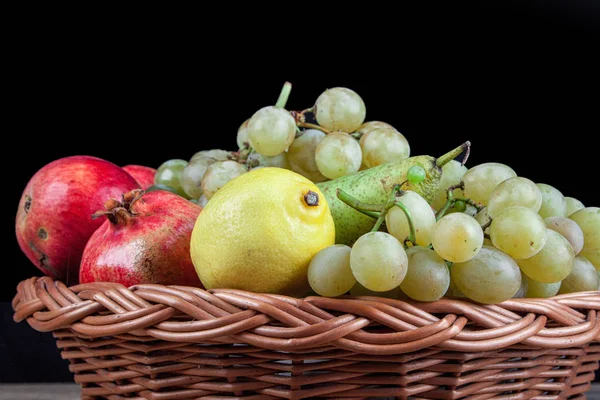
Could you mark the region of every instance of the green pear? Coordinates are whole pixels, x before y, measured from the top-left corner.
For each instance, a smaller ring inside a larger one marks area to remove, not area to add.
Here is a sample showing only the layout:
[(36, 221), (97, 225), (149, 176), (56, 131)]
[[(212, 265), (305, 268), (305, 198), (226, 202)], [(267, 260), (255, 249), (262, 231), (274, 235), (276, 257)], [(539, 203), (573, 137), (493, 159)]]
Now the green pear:
[[(462, 145), (438, 158), (426, 155), (414, 156), (398, 162), (384, 164), (335, 179), (317, 184), (328, 202), (335, 224), (337, 244), (351, 245), (362, 235), (370, 231), (375, 223), (374, 219), (361, 213), (338, 198), (337, 193), (339, 188), (362, 202), (372, 204), (382, 204), (387, 203), (394, 185), (404, 183), (401, 189), (415, 191), (421, 195), (427, 202), (431, 203), (439, 187), (442, 171), (442, 166), (463, 152), (469, 149), (471, 143), (467, 142)], [(416, 185), (406, 181), (407, 172), (413, 166), (420, 166), (426, 170), (426, 178)]]

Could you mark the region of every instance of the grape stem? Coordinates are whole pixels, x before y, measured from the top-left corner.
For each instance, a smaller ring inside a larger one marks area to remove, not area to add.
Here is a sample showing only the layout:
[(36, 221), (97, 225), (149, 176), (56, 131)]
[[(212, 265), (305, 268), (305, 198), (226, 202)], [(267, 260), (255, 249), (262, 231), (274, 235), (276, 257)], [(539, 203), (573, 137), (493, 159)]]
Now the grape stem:
[(485, 207), (483, 204), (479, 203), (467, 198), (456, 198), (452, 200), (455, 202), (462, 201), (476, 208), (479, 213)]
[(376, 222), (371, 231), (371, 232), (375, 232), (379, 230), (386, 216), (388, 211), (393, 207), (396, 201), (396, 194), (400, 192), (400, 197), (404, 192), (401, 191), (401, 185), (396, 184), (393, 187), (388, 200), (386, 204), (383, 206), (378, 218)]
[(292, 84), (289, 82), (285, 82), (275, 105), (276, 108), (285, 108), (292, 88)]
[(447, 200), (443, 207), (440, 209), (436, 215), (436, 221), (438, 221), (445, 215), (448, 210), (455, 202), (455, 200), (453, 196), (453, 191), (456, 189), (463, 189), (464, 187), (464, 183), (462, 180), (459, 184), (453, 185), (447, 188), (446, 190), (446, 194)]
[(414, 226), (411, 215), (408, 209), (402, 202), (398, 201), (394, 204), (403, 211), (408, 221), (409, 227), (409, 236), (404, 242), (405, 248), (407, 240), (416, 246), (416, 236)]
[(380, 215), (379, 214), (383, 207), (382, 205), (368, 204), (360, 201), (341, 189), (338, 188), (336, 192), (337, 197), (343, 202), (349, 206), (355, 209), (363, 214), (373, 218), (378, 219)]
[(313, 129), (319, 130), (326, 134), (330, 134), (332, 132), (325, 128), (324, 128), (319, 125), (305, 122), (302, 122), (298, 121), (297, 124), (298, 127)]
[(464, 165), (470, 153), (470, 149), (471, 145), (470, 141), (466, 141), (466, 142), (462, 144), (456, 148), (436, 159), (436, 165), (441, 168), (446, 164), (464, 152), (465, 152), (465, 157), (463, 158), (462, 165)]
[(492, 218), (488, 218), (490, 219), (482, 226), (482, 230), (485, 232), (486, 229), (491, 226), (492, 222)]

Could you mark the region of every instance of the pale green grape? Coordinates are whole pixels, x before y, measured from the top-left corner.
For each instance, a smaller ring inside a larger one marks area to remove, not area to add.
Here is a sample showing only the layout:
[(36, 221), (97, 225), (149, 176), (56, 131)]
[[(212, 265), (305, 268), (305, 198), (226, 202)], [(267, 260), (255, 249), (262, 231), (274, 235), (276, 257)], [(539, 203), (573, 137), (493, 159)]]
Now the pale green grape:
[(382, 164), (401, 161), (410, 157), (410, 146), (405, 136), (393, 128), (371, 128), (367, 129), (363, 128), (364, 132), (360, 139), (360, 146), (362, 150), (363, 158), (363, 163), (368, 169)]
[(552, 216), (566, 217), (567, 213), (567, 205), (564, 197), (560, 191), (549, 185), (541, 183), (536, 184), (542, 195), (542, 205), (538, 212), (543, 218), (554, 217)]
[(544, 220), (534, 211), (529, 208), (517, 206), (503, 210), (492, 222), (490, 228), (490, 237), (495, 247), (505, 252), (515, 259), (525, 259), (533, 256), (543, 249), (547, 239), (547, 229)]
[(238, 129), (237, 134), (236, 142), (239, 148), (241, 149), (246, 147), (250, 145), (249, 144), (247, 130), (249, 119), (248, 119), (242, 123)]
[(525, 259), (516, 259), (517, 263), (523, 272), (532, 279), (544, 283), (552, 283), (561, 281), (569, 275), (573, 269), (575, 256), (571, 244), (560, 234), (547, 228), (546, 235), (547, 239), (545, 244), (541, 250), (532, 257)]
[(579, 254), (585, 257), (594, 265), (596, 269), (600, 271), (600, 208), (596, 207), (587, 207), (576, 212), (569, 217), (579, 225), (584, 235), (584, 246)]
[(205, 158), (212, 159), (212, 161), (224, 161), (228, 160), (231, 154), (229, 151), (218, 149), (214, 149), (210, 150), (203, 150), (196, 153), (190, 158), (189, 162), (191, 163), (195, 161), (199, 158)]
[(361, 285), (370, 290), (379, 292), (391, 290), (400, 285), (406, 274), (408, 263), (408, 258), (405, 250), (400, 242), (390, 234), (378, 231), (380, 232), (370, 232), (363, 235), (355, 242), (352, 248), (350, 256), (350, 263), (353, 274), (356, 279)]
[(405, 277), (400, 286), (401, 290), (412, 299), (419, 301), (434, 301), (439, 299), (447, 292), (450, 282), (450, 272), (444, 260), (432, 250), (426, 247), (416, 246), (410, 248), (406, 251), (408, 258), (408, 269)]
[(517, 176), (516, 172), (508, 166), (503, 164), (490, 162), (478, 165), (468, 170), (462, 178), (464, 185), (464, 195), (468, 198), (487, 206), (489, 197), (496, 186), (507, 179)]
[(274, 156), (279, 154), (288, 149), (294, 139), (296, 132), (296, 124), (294, 119), (288, 111), (282, 108), (278, 108), (273, 106), (268, 106), (260, 109), (250, 118), (247, 128), (247, 136), (250, 146), (256, 151), (267, 156)]
[(561, 285), (561, 281), (553, 283), (546, 283), (538, 282), (534, 280), (527, 277), (525, 273), (523, 276), (528, 282), (528, 286), (525, 298), (547, 298), (555, 296), (558, 292)]
[(308, 280), (311, 287), (318, 295), (329, 297), (335, 297), (343, 295), (347, 292), (356, 284), (356, 280), (353, 275), (350, 265), (350, 258), (351, 248), (346, 245), (338, 244), (324, 248), (315, 255), (311, 261), (308, 268)]
[[(431, 242), (431, 231), (436, 222), (436, 218), (434, 213), (427, 201), (416, 192), (408, 190), (402, 196), (398, 198), (398, 201), (405, 205), (409, 212), (414, 226), (417, 245), (428, 246)], [(394, 206), (387, 213), (385, 219), (388, 232), (402, 242), (409, 236), (410, 231), (408, 221), (404, 212), (399, 207)]]
[[(455, 160), (452, 160), (442, 167), (442, 175), (441, 175), (439, 187), (431, 204), (434, 209), (439, 211), (444, 205), (446, 203), (447, 197), (446, 188), (459, 184), (464, 175), (468, 170), (466, 166), (464, 166), (459, 162)], [(463, 190), (457, 189), (453, 193), (454, 197), (464, 197)]]
[(484, 235), (482, 229), (478, 222), (471, 216), (461, 213), (452, 213), (445, 216), (435, 223), (431, 232), (431, 240), (434, 249), (437, 254), (444, 259), (453, 262), (464, 262), (471, 259), (477, 255), (483, 245)]
[(393, 129), (395, 130), (396, 128), (392, 126), (392, 125), (382, 121), (369, 121), (364, 123), (357, 129), (354, 132), (358, 133), (362, 135), (372, 130), (377, 129)]
[(513, 295), (513, 298), (522, 298), (526, 297), (526, 294), (528, 290), (528, 279), (526, 275), (521, 271), (520, 270), (521, 276), (521, 284), (518, 291)]
[[(487, 211), (487, 207), (485, 207), (475, 215), (475, 218), (479, 223), (482, 227), (486, 225), (491, 221), (491, 217), (489, 215)], [(484, 233), (489, 235), (490, 230), (490, 226), (488, 225), (489, 226), (485, 229)]]
[(547, 228), (559, 233), (569, 241), (573, 248), (575, 255), (578, 255), (582, 250), (584, 243), (584, 233), (576, 222), (566, 217), (550, 217), (545, 219), (545, 221)]
[(209, 199), (221, 188), (227, 183), (236, 177), (248, 171), (244, 166), (234, 161), (219, 161), (210, 165), (203, 177), (201, 184), (204, 196)]
[(180, 159), (173, 159), (167, 161), (160, 165), (155, 174), (154, 181), (155, 185), (164, 185), (172, 188), (174, 192), (184, 197), (188, 197), (182, 187), (182, 175), (184, 168), (188, 165), (187, 161)]
[(563, 294), (590, 291), (597, 291), (600, 283), (598, 276), (598, 273), (592, 263), (584, 257), (579, 256), (575, 258), (573, 269), (572, 271), (562, 282), (558, 293)]
[(251, 168), (259, 166), (266, 167), (274, 167), (286, 169), (291, 169), (285, 152), (274, 156), (266, 156), (261, 154), (257, 152), (253, 152), (248, 156), (247, 163)]
[(202, 207), (205, 207), (208, 202), (208, 200), (204, 194), (203, 194), (197, 199), (196, 204)]
[(566, 216), (568, 217), (577, 211), (581, 210), (581, 209), (585, 208), (584, 204), (582, 202), (575, 198), (571, 197), (565, 197), (566, 207), (567, 207)]
[(350, 295), (355, 297), (364, 296), (371, 296), (387, 298), (394, 299), (408, 299), (408, 296), (402, 292), (400, 286), (390, 290), (382, 292), (372, 291), (366, 288), (357, 282), (350, 290)]
[(449, 286), (445, 294), (444, 293), (444, 297), (455, 298), (466, 298), (466, 296), (458, 288), (454, 282), (452, 278), (452, 276), (450, 276), (450, 281)]
[(461, 292), (471, 299), (478, 302), (488, 304), (496, 304), (507, 300), (513, 297), (517, 292), (521, 285), (521, 273), (518, 266), (512, 258), (505, 253), (495, 248), (484, 245), (474, 258), (462, 263), (454, 263), (451, 269), (452, 278), (455, 284)]
[(198, 199), (203, 193), (201, 186), (201, 181), (209, 166), (215, 162), (213, 158), (197, 157), (189, 163), (183, 170), (182, 174), (181, 185), (186, 194), (191, 198)]
[(340, 132), (335, 132), (328, 135), (320, 141), (315, 151), (315, 159), (319, 172), (329, 179), (333, 179), (353, 173), (360, 169), (362, 158), (362, 154), (360, 146), (354, 138), (346, 133)]
[(542, 202), (542, 194), (534, 182), (526, 178), (520, 177), (514, 177), (506, 180), (497, 185), (492, 192), (488, 200), (487, 213), (492, 218), (496, 217), (500, 212), (507, 208), (514, 206), (521, 206), (529, 208), (536, 212), (540, 209)]
[(287, 156), (291, 169), (315, 183), (326, 181), (328, 179), (320, 173), (316, 163), (315, 154), (317, 146), (325, 136), (324, 132), (314, 129), (307, 129), (302, 132), (301, 135), (294, 140), (288, 150)]
[(316, 110), (315, 113), (316, 119), (319, 125), (331, 131), (353, 132), (363, 124), (366, 114), (366, 108), (363, 100), (357, 93), (350, 89), (340, 87), (336, 87), (324, 91), (317, 99), (315, 105)]

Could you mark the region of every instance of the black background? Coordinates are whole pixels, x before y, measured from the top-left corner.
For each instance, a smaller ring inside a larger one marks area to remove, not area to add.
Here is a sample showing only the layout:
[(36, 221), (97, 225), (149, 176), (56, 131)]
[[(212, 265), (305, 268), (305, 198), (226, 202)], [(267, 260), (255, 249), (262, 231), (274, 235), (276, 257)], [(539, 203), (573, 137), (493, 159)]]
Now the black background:
[[(235, 149), (237, 127), (261, 107), (274, 103), (285, 80), (294, 84), (287, 109), (298, 110), (312, 106), (319, 94), (328, 87), (345, 86), (355, 90), (365, 100), (368, 120), (383, 120), (397, 127), (410, 141), (412, 154), (440, 155), (468, 139), (473, 145), (469, 166), (491, 161), (509, 164), (522, 176), (552, 185), (589, 205), (598, 205), (597, 137), (600, 131), (598, 6), (592, 1), (548, 1), (459, 6), (439, 8), (433, 3), (415, 13), (399, 9), (339, 18), (307, 14), (295, 19), (287, 13), (268, 21), (232, 21), (225, 27), (205, 10), (201, 19), (171, 26), (139, 18), (140, 27), (124, 24), (77, 22), (77, 27), (58, 23), (42, 27), (28, 20), (10, 42), (4, 58), (7, 107), (3, 144), (5, 156), (14, 160), (4, 165), (5, 191), (2, 221), (4, 263), (0, 301), (10, 302), (19, 281), (40, 273), (21, 253), (14, 235), (14, 219), (19, 198), (29, 178), (42, 166), (60, 157), (83, 154), (99, 156), (120, 165), (141, 164), (156, 167), (170, 158), (188, 159), (198, 150), (214, 148)], [(0, 335), (0, 354), (7, 353), (0, 381), (65, 379), (63, 365), (53, 370), (50, 366), (60, 362), (53, 351), (51, 334), (36, 335), (26, 324), (12, 323), (10, 305), (4, 302)]]

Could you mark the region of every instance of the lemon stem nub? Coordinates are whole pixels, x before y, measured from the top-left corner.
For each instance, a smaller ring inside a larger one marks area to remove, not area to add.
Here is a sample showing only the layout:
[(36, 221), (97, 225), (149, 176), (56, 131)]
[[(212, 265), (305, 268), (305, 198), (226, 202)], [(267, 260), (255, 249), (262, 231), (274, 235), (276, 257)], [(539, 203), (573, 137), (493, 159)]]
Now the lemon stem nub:
[(318, 194), (314, 192), (309, 190), (304, 196), (304, 202), (309, 206), (318, 206), (319, 204), (319, 198)]

